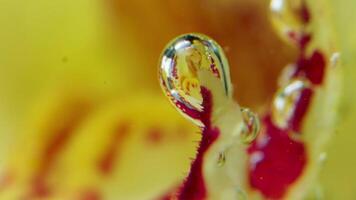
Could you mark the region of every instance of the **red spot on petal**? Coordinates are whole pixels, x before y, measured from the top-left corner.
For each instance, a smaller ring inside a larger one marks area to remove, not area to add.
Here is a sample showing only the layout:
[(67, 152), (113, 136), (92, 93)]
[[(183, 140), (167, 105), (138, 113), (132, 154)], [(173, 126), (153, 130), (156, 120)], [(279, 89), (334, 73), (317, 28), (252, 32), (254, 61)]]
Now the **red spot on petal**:
[(296, 132), (297, 133), (301, 133), (301, 130), (303, 122), (304, 116), (305, 116), (307, 112), (312, 99), (313, 93), (312, 89), (307, 88), (302, 91), (300, 96), (296, 104), (296, 106), (292, 117), (289, 122), (289, 129)]
[(310, 22), (311, 16), (310, 12), (305, 2), (303, 2), (303, 3), (300, 10), (300, 16), (304, 24), (308, 24)]
[(163, 136), (163, 130), (159, 129), (161, 128), (156, 127), (152, 127), (148, 130), (147, 137), (147, 141), (152, 144), (157, 144), (161, 142), (162, 142), (164, 134)]
[[(30, 192), (25, 199), (40, 198), (48, 197), (52, 192), (46, 180), (58, 156), (62, 151), (65, 147), (72, 136), (75, 130), (88, 112), (89, 108), (89, 104), (82, 102), (73, 102), (69, 108), (70, 113), (66, 119), (63, 119), (64, 123), (62, 121), (59, 126), (47, 131), (53, 136), (45, 147), (42, 155), (42, 159), (39, 164), (37, 172), (34, 176), (30, 190)], [(56, 122), (51, 122), (56, 125), (58, 124), (57, 120)]]
[(100, 159), (98, 163), (98, 168), (100, 172), (104, 175), (108, 175), (112, 172), (114, 167), (115, 167), (115, 163), (117, 158), (118, 153), (119, 153), (122, 146), (124, 140), (128, 134), (130, 126), (129, 122), (124, 122), (119, 125), (113, 136), (112, 142), (105, 151), (103, 155)]
[(30, 198), (31, 200), (31, 197), (34, 198), (40, 198), (47, 197), (49, 196), (51, 192), (49, 187), (45, 181), (42, 177), (39, 177), (38, 179), (33, 182), (32, 189), (32, 195)]
[(6, 188), (7, 187), (11, 185), (14, 181), (14, 174), (10, 173), (12, 172), (7, 171), (1, 175), (0, 176), (0, 192)]
[(288, 30), (287, 35), (292, 41), (298, 45), (302, 53), (303, 52), (304, 54), (304, 51), (308, 44), (310, 43), (311, 39), (311, 35), (309, 34), (301, 33), (293, 31), (289, 31)]
[(297, 61), (297, 69), (295, 73), (295, 76), (308, 78), (307, 79), (312, 83), (316, 85), (318, 85), (322, 84), (324, 76), (326, 63), (325, 59), (321, 52), (317, 51), (314, 51), (311, 57), (307, 58), (303, 56)]
[(102, 200), (102, 198), (99, 192), (100, 191), (92, 190), (88, 190), (84, 192), (83, 193), (79, 199), (82, 200)]
[(298, 40), (299, 40), (299, 44), (302, 51), (304, 51), (307, 45), (310, 43), (311, 39), (311, 35), (309, 34), (302, 34)]
[(49, 195), (50, 194), (50, 190), (46, 183), (46, 178), (50, 171), (54, 163), (57, 156), (64, 147), (67, 142), (69, 139), (73, 131), (76, 126), (76, 123), (71, 123), (59, 130), (58, 134), (55, 135), (48, 145), (44, 152), (43, 159), (41, 163), (38, 171), (33, 181), (32, 194), (33, 197), (45, 197)]

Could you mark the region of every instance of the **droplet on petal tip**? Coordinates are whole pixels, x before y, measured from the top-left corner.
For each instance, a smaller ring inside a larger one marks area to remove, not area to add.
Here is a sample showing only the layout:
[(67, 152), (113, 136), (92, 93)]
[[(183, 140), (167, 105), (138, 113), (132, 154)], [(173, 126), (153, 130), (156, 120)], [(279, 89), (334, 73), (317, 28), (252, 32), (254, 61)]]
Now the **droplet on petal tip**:
[(220, 80), (225, 96), (231, 96), (231, 89), (229, 69), (223, 50), (217, 43), (207, 36), (200, 34), (186, 34), (176, 38), (169, 43), (163, 52), (159, 68), (159, 77), (162, 89), (174, 105), (184, 116), (193, 121), (193, 122), (201, 127), (200, 114), (203, 110), (202, 104), (203, 102), (203, 97), (201, 93), (202, 81), (199, 73), (202, 71), (209, 72), (214, 77)]

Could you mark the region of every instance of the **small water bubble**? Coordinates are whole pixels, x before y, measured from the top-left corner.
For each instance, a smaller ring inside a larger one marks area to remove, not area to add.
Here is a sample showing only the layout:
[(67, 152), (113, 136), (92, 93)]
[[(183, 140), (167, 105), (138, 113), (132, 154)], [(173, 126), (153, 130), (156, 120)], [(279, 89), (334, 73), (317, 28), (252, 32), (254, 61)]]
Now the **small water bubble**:
[(340, 58), (340, 53), (338, 52), (336, 52), (332, 54), (330, 60), (331, 66), (334, 67), (338, 65)]
[(297, 68), (295, 64), (289, 64), (285, 66), (282, 71), (278, 79), (278, 85), (281, 87), (283, 87), (287, 85), (290, 81), (295, 73), (297, 69)]
[(241, 139), (243, 143), (249, 144), (255, 140), (260, 130), (260, 122), (258, 116), (247, 108), (241, 108), (241, 112), (244, 124), (244, 126), (241, 133)]
[(263, 152), (259, 151), (255, 151), (257, 152), (253, 152), (250, 157), (250, 168), (251, 170), (255, 170), (257, 165), (258, 164), (263, 160), (265, 156)]
[(160, 81), (162, 88), (171, 101), (182, 114), (197, 124), (202, 125), (199, 121), (199, 113), (203, 110), (202, 106), (203, 98), (200, 91), (202, 84), (201, 72), (203, 71), (207, 72), (220, 81), (223, 89), (226, 96), (231, 97), (231, 89), (229, 69), (223, 50), (217, 43), (208, 37), (200, 34), (186, 34), (178, 37), (168, 44), (161, 57), (159, 72)]
[(288, 122), (289, 122), (293, 115), (298, 101), (301, 96), (304, 89), (310, 88), (310, 83), (307, 81), (303, 79), (294, 79), (288, 84), (279, 91), (275, 97), (273, 101), (272, 110), (272, 120), (281, 128), (285, 128), (288, 126)]
[(225, 166), (224, 165), (226, 161), (226, 153), (224, 152), (220, 152), (218, 156), (218, 162), (217, 163), (219, 167)]
[(320, 164), (324, 164), (326, 162), (327, 158), (327, 153), (326, 152), (322, 152), (319, 156), (318, 161)]
[(309, 19), (309, 15), (307, 10), (305, 4), (304, 0), (271, 0), (270, 5), (271, 15), (271, 19), (273, 24), (276, 28), (278, 32), (281, 36), (289, 41), (294, 41), (299, 40), (302, 36), (302, 34), (305, 24)]

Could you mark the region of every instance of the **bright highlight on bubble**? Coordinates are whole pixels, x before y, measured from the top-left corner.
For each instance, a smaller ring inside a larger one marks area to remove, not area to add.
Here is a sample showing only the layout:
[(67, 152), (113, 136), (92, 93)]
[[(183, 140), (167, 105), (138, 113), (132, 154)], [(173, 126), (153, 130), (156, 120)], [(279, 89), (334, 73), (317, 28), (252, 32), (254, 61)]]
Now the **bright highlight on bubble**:
[(275, 123), (281, 128), (286, 128), (292, 117), (295, 112), (296, 107), (297, 103), (300, 99), (304, 90), (310, 88), (310, 84), (308, 81), (301, 79), (295, 79), (285, 86), (279, 91), (277, 93), (273, 101), (272, 110), (272, 118)]

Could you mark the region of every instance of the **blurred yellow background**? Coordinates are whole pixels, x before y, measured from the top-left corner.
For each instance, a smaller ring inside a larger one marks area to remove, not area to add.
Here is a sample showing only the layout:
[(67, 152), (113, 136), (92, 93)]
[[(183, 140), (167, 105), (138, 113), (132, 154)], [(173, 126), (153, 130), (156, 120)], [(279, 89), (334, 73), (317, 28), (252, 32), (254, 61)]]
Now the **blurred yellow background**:
[[(160, 90), (157, 78), (157, 66), (160, 53), (166, 43), (177, 35), (188, 32), (202, 32), (217, 40), (223, 47), (230, 62), (233, 81), (236, 93), (235, 97), (241, 104), (257, 109), (274, 94), (278, 74), (286, 64), (296, 58), (297, 50), (279, 38), (269, 21), (268, 1), (252, 0), (201, 0), (195, 1), (131, 0), (54, 0), (50, 1), (0, 0), (0, 199), (40, 198), (47, 199), (81, 199), (85, 200), (108, 199), (153, 199), (176, 185), (185, 175), (199, 137), (197, 129), (177, 113), (169, 104)], [(356, 20), (356, 15), (353, 9), (356, 5), (353, 0), (308, 0), (313, 12), (328, 12), (327, 23), (335, 33), (335, 40), (341, 53), (341, 61), (344, 72), (343, 83), (343, 93), (337, 130), (328, 149), (327, 160), (321, 174), (321, 184), (326, 199), (356, 199), (355, 145), (356, 95), (353, 85), (356, 79), (356, 57), (356, 37), (352, 22)]]

